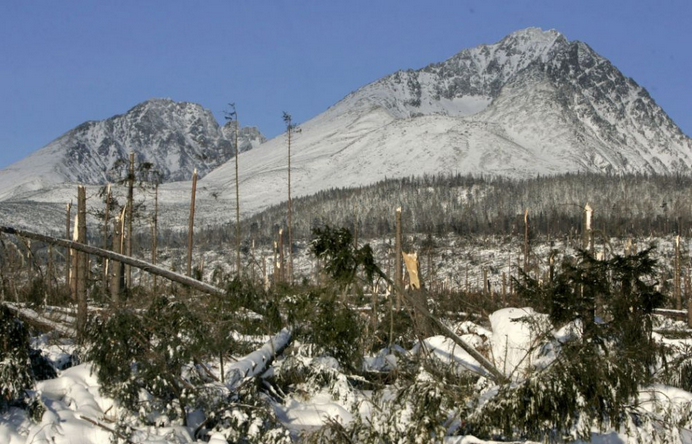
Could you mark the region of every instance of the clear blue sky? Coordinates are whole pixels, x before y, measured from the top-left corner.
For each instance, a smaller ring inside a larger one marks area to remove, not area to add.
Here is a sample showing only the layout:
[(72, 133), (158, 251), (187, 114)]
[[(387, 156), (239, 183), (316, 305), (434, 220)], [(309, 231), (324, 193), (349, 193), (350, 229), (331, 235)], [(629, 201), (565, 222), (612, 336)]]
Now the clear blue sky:
[(560, 30), (568, 39), (584, 41), (645, 88), (687, 135), (692, 135), (692, 1), (686, 0), (470, 1), (348, 0), (236, 1), (130, 0), (106, 1), (0, 0), (0, 168), (22, 158), (84, 121), (102, 119), (122, 113), (152, 96), (199, 103), (212, 110), (221, 123), (227, 102), (236, 102), (241, 125), (255, 125), (270, 138), (282, 132), (282, 111), (290, 112), (298, 123), (317, 115), (355, 89), (399, 69), (418, 68), (445, 59), (467, 47), (496, 42), (508, 33), (530, 26)]

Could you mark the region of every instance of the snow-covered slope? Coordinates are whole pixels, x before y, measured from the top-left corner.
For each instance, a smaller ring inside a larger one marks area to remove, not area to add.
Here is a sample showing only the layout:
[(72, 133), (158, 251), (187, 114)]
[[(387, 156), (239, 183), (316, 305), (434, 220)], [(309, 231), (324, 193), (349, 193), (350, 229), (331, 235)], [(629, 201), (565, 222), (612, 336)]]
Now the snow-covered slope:
[[(327, 188), (365, 185), (387, 178), (443, 173), (463, 173), (525, 177), (581, 171), (612, 173), (688, 173), (692, 164), (692, 140), (679, 129), (643, 88), (582, 42), (570, 41), (557, 31), (531, 28), (512, 33), (497, 43), (464, 50), (449, 59), (418, 70), (399, 71), (358, 89), (318, 116), (302, 124), (291, 140), (292, 196), (308, 195)], [(241, 210), (246, 215), (287, 200), (287, 140), (285, 134), (261, 144), (262, 136), (251, 130), (240, 130), (246, 138), (239, 157)], [(110, 155), (86, 157), (72, 174), (64, 171), (67, 161), (53, 162), (49, 153), (63, 153), (57, 141), (22, 162), (42, 174), (9, 177), (8, 171), (0, 172), (0, 186), (12, 178), (26, 188), (38, 188), (65, 176), (72, 180), (95, 180)], [(231, 160), (208, 173), (200, 182), (197, 200), (226, 220), (235, 205), (235, 162)], [(188, 129), (182, 137), (197, 140), (195, 147), (208, 147), (233, 138), (232, 122), (220, 129), (212, 121), (197, 117), (192, 126), (182, 117), (175, 124)], [(166, 151), (167, 144), (160, 145), (153, 163), (186, 172), (170, 178), (187, 180), (191, 154), (176, 156), (177, 151)], [(190, 183), (174, 182), (161, 187), (161, 201), (173, 205), (189, 198)], [(56, 202), (61, 195), (56, 190), (23, 195), (25, 199)], [(222, 156), (199, 148), (203, 159), (210, 160), (209, 167)], [(93, 165), (92, 174), (80, 173), (82, 165)], [(194, 139), (195, 133), (204, 135), (204, 139)]]
[[(442, 63), (430, 65), (418, 71), (399, 71), (357, 90), (329, 109), (301, 126), (302, 131), (292, 138), (292, 191), (294, 195), (307, 195), (329, 187), (346, 187), (367, 184), (386, 178), (439, 173), (465, 173), (521, 177), (579, 171), (619, 173), (626, 172), (666, 173), (687, 172), (692, 164), (692, 140), (683, 134), (645, 90), (582, 42), (571, 42), (558, 32), (531, 28), (511, 34), (495, 44), (465, 50)], [(287, 142), (284, 134), (241, 156), (241, 193), (246, 211), (253, 212), (286, 199), (286, 170)], [(201, 183), (223, 196), (230, 196), (234, 166), (232, 162), (213, 171)]]
[[(78, 126), (26, 158), (0, 171), (0, 198), (6, 199), (30, 191), (45, 189), (64, 182), (76, 182), (90, 184), (99, 184), (115, 178), (112, 170), (116, 162), (128, 159), (130, 151), (134, 151), (138, 163), (150, 162), (161, 173), (163, 181), (189, 180), (195, 167), (202, 176), (229, 159), (234, 155), (232, 132), (228, 133), (221, 128), (211, 112), (194, 103), (176, 102), (169, 99), (152, 99), (135, 106), (123, 115), (118, 115), (102, 121), (91, 121)], [(259, 145), (264, 139), (256, 128), (241, 128), (239, 132), (239, 146), (246, 150)]]

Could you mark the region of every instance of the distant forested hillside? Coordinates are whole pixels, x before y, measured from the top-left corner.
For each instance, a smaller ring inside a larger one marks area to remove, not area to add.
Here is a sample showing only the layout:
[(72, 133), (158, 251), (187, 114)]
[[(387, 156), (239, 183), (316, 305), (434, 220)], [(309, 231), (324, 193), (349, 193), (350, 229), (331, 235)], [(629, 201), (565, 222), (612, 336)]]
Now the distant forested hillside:
[[(293, 200), (294, 239), (309, 238), (312, 227), (327, 225), (348, 227), (362, 238), (389, 236), (393, 234), (395, 209), (401, 205), (405, 232), (440, 234), (455, 233), (461, 235), (520, 234), (524, 229), (524, 211), (528, 209), (532, 232), (537, 235), (560, 236), (579, 233), (583, 208), (587, 201), (594, 210), (594, 228), (610, 236), (638, 236), (676, 233), (687, 235), (692, 227), (692, 177), (682, 176), (567, 174), (567, 175), (517, 180), (464, 176), (426, 176), (419, 178), (389, 179), (370, 186), (350, 189), (333, 189)], [(253, 238), (259, 243), (270, 242), (287, 223), (285, 203), (246, 219), (242, 228), (244, 243)], [(201, 228), (198, 232), (199, 242), (227, 242), (235, 233), (231, 226)]]

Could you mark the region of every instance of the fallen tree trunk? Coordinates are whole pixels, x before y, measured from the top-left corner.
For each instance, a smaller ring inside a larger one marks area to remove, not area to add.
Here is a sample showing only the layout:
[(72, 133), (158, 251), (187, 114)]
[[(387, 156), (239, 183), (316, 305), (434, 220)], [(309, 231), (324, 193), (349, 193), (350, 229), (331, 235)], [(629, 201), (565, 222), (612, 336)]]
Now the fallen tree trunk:
[(421, 315), (433, 322), (441, 331), (470, 355), (489, 373), (489, 377), (498, 383), (505, 383), (509, 381), (508, 377), (501, 372), (484, 356), (473, 347), (467, 343), (456, 334), (439, 319), (432, 315), (426, 307), (408, 293), (399, 285), (395, 284), (388, 276), (378, 269), (380, 276), (400, 294), (406, 304)]
[(284, 328), (260, 348), (242, 358), (231, 365), (225, 374), (226, 386), (232, 389), (241, 381), (247, 377), (260, 375), (266, 371), (268, 367), (277, 355), (281, 354), (289, 344), (292, 338), (292, 329)]
[(172, 281), (180, 283), (207, 294), (219, 296), (225, 296), (226, 292), (219, 288), (180, 274), (171, 271), (144, 261), (110, 251), (76, 242), (4, 226), (0, 226), (0, 232), (19, 236), (47, 243), (48, 244), (61, 246), (85, 253), (107, 258), (125, 264), (130, 265), (155, 275), (161, 276)]
[(430, 320), (446, 335), (476, 360), (485, 370), (489, 372), (492, 379), (499, 383), (503, 383), (508, 382), (508, 377), (501, 372), (486, 358), (475, 349), (464, 341), (440, 320), (434, 316), (414, 298), (402, 291), (404, 301), (415, 310)]
[(59, 333), (68, 337), (75, 337), (76, 333), (74, 329), (65, 325), (62, 323), (54, 321), (42, 315), (36, 311), (30, 308), (20, 306), (20, 305), (8, 302), (2, 302), (1, 304), (6, 306), (18, 316), (24, 319), (31, 324), (33, 324), (59, 332)]

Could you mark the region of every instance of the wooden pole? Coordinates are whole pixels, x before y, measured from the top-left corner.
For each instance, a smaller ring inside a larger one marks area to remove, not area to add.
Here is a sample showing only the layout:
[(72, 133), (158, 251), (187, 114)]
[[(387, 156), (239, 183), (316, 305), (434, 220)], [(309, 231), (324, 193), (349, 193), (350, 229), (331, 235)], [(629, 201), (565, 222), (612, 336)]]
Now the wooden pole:
[(188, 245), (187, 276), (192, 277), (192, 259), (193, 249), (194, 227), (195, 200), (196, 196), (197, 176), (197, 171), (195, 167), (193, 174), (192, 181), (192, 188), (190, 210), (188, 233)]

